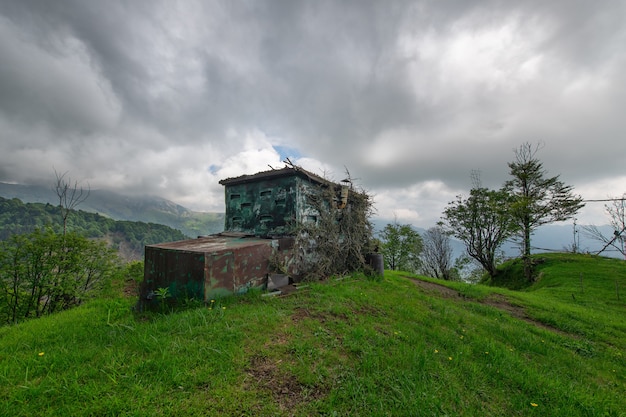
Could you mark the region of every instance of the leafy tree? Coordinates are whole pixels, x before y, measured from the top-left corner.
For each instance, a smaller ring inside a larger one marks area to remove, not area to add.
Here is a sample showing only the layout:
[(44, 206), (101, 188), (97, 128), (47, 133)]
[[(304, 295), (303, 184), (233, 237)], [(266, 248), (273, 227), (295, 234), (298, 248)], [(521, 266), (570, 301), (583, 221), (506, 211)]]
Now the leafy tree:
[(476, 188), (470, 189), (470, 195), (466, 199), (458, 195), (456, 201), (450, 203), (444, 211), (444, 224), (450, 234), (454, 236), (465, 244), (468, 256), (476, 260), (492, 278), (497, 274), (497, 253), (502, 244), (514, 234), (516, 230), (507, 208), (510, 202), (510, 196), (503, 190), (491, 190), (481, 187), (479, 182), (475, 181)]
[(381, 250), (386, 268), (393, 270), (402, 270), (410, 272), (415, 272), (419, 270), (420, 264), (420, 257), (423, 247), (423, 242), (421, 237), (418, 232), (413, 229), (411, 225), (407, 224), (402, 225), (394, 221), (394, 223), (387, 224), (380, 234), (381, 244), (382, 242)]
[(453, 270), (452, 255), (452, 250), (449, 233), (440, 224), (430, 228), (422, 235), (423, 241), (423, 249), (420, 256), (421, 260), (421, 270), (424, 275), (447, 280), (452, 280), (456, 278)]
[(37, 317), (73, 307), (81, 303), (111, 278), (118, 268), (118, 259), (114, 252), (102, 242), (90, 240), (74, 233), (58, 234), (49, 229), (44, 232), (38, 229), (31, 233), (13, 236), (9, 239), (0, 243), (0, 320), (10, 324), (28, 318)]
[(584, 206), (582, 197), (572, 194), (572, 186), (568, 186), (559, 180), (559, 176), (547, 177), (547, 172), (536, 155), (539, 149), (539, 145), (534, 147), (528, 143), (523, 143), (515, 152), (515, 161), (508, 163), (511, 179), (505, 182), (504, 187), (508, 194), (512, 196), (513, 200), (510, 206), (510, 214), (518, 229), (522, 248), (522, 256), (525, 261), (525, 271), (527, 279), (531, 279), (532, 273), (530, 261), (531, 247), (531, 236), (534, 230), (543, 225), (570, 219)]
[[(474, 284), (479, 282), (483, 278), (485, 271), (483, 267), (474, 259), (473, 259), (465, 254), (454, 259), (454, 265), (451, 272), (453, 279), (457, 280), (457, 279), (465, 282)], [(500, 263), (499, 258), (495, 263)]]

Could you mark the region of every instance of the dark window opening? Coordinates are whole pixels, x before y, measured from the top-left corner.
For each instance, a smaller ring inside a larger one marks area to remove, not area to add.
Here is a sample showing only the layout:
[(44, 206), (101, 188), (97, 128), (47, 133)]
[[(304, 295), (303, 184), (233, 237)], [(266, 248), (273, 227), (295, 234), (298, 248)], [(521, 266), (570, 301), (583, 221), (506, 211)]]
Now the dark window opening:
[(235, 200), (240, 198), (242, 196), (239, 194), (231, 194), (230, 197), (231, 200)]

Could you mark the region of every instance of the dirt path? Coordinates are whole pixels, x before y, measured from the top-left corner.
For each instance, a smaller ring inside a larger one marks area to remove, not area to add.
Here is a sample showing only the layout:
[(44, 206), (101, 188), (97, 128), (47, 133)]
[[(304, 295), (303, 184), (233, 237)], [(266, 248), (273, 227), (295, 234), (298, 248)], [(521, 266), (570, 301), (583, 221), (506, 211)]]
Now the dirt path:
[(524, 308), (520, 306), (512, 304), (505, 296), (498, 294), (493, 294), (486, 298), (481, 300), (475, 299), (469, 299), (453, 289), (433, 282), (425, 281), (413, 277), (403, 276), (411, 281), (417, 286), (421, 288), (425, 293), (444, 298), (449, 298), (461, 301), (473, 301), (491, 306), (507, 312), (513, 317), (523, 320), (537, 327), (542, 328), (557, 333), (571, 335), (566, 333), (559, 329), (536, 320), (528, 316)]

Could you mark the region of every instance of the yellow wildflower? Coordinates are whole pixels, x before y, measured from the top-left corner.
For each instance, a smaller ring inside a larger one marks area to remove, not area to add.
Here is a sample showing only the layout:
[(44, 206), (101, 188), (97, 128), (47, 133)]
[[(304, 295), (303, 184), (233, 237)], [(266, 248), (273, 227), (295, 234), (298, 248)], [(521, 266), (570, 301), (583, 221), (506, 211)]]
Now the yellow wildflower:
[(44, 354), (44, 352), (40, 352), (39, 351), (38, 356), (43, 356)]
[(531, 404), (530, 402), (531, 406), (536, 407), (538, 406), (538, 404), (531, 402)]

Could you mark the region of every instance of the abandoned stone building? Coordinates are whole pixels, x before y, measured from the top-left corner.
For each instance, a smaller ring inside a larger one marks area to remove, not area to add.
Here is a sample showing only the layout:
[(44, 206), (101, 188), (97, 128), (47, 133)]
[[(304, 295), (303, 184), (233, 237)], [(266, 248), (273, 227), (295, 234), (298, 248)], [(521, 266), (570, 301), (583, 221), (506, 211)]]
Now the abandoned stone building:
[(272, 274), (276, 273), (271, 264), (271, 259), (281, 259), (285, 265), (291, 265), (292, 270), (297, 269), (290, 251), (294, 244), (294, 227), (301, 222), (316, 222), (319, 213), (310, 203), (308, 196), (321, 187), (330, 187), (336, 191), (337, 201), (331, 202), (336, 207), (346, 206), (348, 198), (348, 186), (334, 183), (298, 167), (290, 166), (271, 170), (219, 181), (225, 188), (225, 230), (218, 234), (181, 241), (146, 246), (144, 280), (140, 289), (140, 303), (154, 299), (159, 289), (167, 288), (172, 298), (183, 296), (207, 301), (218, 296), (245, 292), (252, 288), (264, 288), (271, 283)]

